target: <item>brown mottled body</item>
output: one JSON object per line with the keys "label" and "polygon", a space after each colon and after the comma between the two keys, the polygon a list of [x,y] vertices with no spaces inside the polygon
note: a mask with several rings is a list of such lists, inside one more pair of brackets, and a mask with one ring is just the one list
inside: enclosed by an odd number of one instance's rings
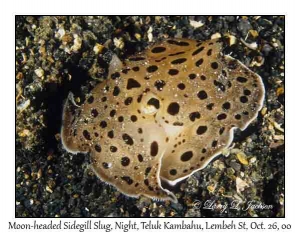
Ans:
{"label": "brown mottled body", "polygon": [[214,40],[202,42],[185,39],[171,39],[152,46],[144,52],[126,60],[124,66],[117,65],[115,70],[110,72],[110,77],[94,89],[83,105],[77,108],[68,101],[65,106],[62,133],[63,143],[67,150],[74,153],[81,152],[90,152],[92,156],[93,168],[100,178],[116,187],[125,194],[136,197],[142,195],[154,198],[176,200],[175,196],[167,190],[161,187],[161,179],[174,184],[202,168],[225,148],[229,146],[232,140],[234,128],[244,129],[257,115],[262,106],[264,95],[264,88],[260,77],[235,59],[221,54],[221,42]]}

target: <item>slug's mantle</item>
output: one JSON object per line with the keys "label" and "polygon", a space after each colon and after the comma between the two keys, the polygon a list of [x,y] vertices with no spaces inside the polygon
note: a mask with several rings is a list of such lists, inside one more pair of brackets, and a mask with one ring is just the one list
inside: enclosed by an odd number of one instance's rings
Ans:
{"label": "slug's mantle", "polygon": [[221,53],[222,45],[221,40],[211,40],[202,42],[188,39],[170,39],[165,41],[158,43],[141,53],[129,58],[122,64],[115,56],[111,61],[108,79],[97,85],[87,98],[83,105],[77,106],[72,103],[72,98],[68,98],[64,107],[62,133],[62,141],[66,150],[72,153],[91,153],[93,169],[100,178],[114,186],[126,195],[137,197],[142,195],[157,199],[177,201],[175,195],[161,186],[161,179],[172,185],[203,168],[224,149],[230,146],[233,139],[233,132],[235,128],[245,129],[256,117],[263,104],[264,94],[264,88],[261,78],[236,59]]}

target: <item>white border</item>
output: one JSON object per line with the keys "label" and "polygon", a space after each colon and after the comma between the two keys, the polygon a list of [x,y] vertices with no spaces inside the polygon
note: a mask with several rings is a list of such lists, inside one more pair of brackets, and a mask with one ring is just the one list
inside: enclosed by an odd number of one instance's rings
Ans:
{"label": "white border", "polygon": [[[121,1],[78,1],[62,0],[42,1],[38,0],[32,1],[10,0],[1,3],[0,12],[1,34],[0,38],[1,54],[0,58],[1,76],[0,94],[1,108],[0,120],[1,128],[0,140],[2,151],[1,172],[0,176],[1,182],[0,198],[1,202],[1,217],[0,226],[1,232],[8,232],[8,221],[13,221],[15,213],[15,134],[13,130],[15,126],[15,119],[14,115],[15,107],[15,61],[14,44],[15,26],[14,22],[15,14],[110,14],[137,14],[164,14],[168,15],[173,14],[188,14],[192,15],[199,14],[248,14],[253,15],[268,14],[273,15],[286,13],[286,114],[286,219],[259,219],[255,221],[271,222],[275,220],[279,223],[291,223],[293,226],[292,230],[286,232],[300,232],[299,219],[300,204],[299,196],[300,192],[298,179],[300,162],[299,147],[299,137],[300,129],[299,118],[300,114],[299,105],[299,90],[300,86],[299,69],[299,6],[297,1],[262,0],[240,1],[242,0],[220,1],[213,0],[207,1],[201,1],[197,0],[183,1],[174,0],[170,1],[160,1],[156,0],[146,1],[139,0]],[[17,219],[21,222],[34,222],[27,219]],[[119,219],[105,219],[104,222],[113,222]],[[248,222],[256,219],[235,219]],[[180,219],[169,219],[166,221],[178,222]],[[206,221],[213,222],[214,220],[194,219],[198,221]],[[40,219],[47,224],[50,219]],[[268,230],[259,231],[255,232],[268,232]],[[210,230],[211,233],[220,231]],[[147,219],[135,219],[141,221]]]}

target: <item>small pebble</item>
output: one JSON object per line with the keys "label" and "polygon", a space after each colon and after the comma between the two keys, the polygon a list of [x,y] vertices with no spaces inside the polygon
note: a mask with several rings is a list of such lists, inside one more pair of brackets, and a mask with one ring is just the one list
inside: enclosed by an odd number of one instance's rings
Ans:
{"label": "small pebble", "polygon": [[34,71],[36,75],[40,78],[42,78],[44,75],[44,70],[40,67]]}
{"label": "small pebble", "polygon": [[141,35],[139,33],[135,33],[135,37],[139,42],[141,39]]}
{"label": "small pebble", "polygon": [[53,190],[48,186],[46,186],[46,191],[50,193],[53,193]]}
{"label": "small pebble", "polygon": [[190,25],[195,28],[199,28],[203,26],[205,24],[201,21],[198,21],[190,20]]}
{"label": "small pebble", "polygon": [[251,157],[249,161],[250,163],[251,164],[252,164],[256,162],[257,158],[256,157],[252,157],[252,159]]}
{"label": "small pebble", "polygon": [[220,33],[216,33],[212,35],[211,38],[212,39],[217,39],[222,37]]}
{"label": "small pebble", "polygon": [[100,54],[102,51],[104,47],[104,46],[98,43],[97,42],[93,49],[94,53],[96,54]]}
{"label": "small pebble", "polygon": [[267,108],[265,107],[263,107],[261,111],[261,114],[264,116],[267,112]]}
{"label": "small pebble", "polygon": [[121,38],[114,38],[113,41],[115,46],[120,49],[123,49],[125,44],[124,43],[123,39]]}
{"label": "small pebble", "polygon": [[241,152],[240,151],[237,155],[238,160],[243,164],[246,165],[248,165],[247,155],[246,157],[245,153]]}
{"label": "small pebble", "polygon": [[71,48],[72,51],[77,52],[81,49],[82,43],[82,39],[78,36],[80,35],[74,34],[74,39],[73,43],[74,43],[72,47]]}

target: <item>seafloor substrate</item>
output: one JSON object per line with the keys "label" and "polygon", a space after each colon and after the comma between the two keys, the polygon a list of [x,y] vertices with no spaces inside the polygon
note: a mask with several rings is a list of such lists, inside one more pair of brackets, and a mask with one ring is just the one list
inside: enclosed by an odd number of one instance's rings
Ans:
{"label": "seafloor substrate", "polygon": [[[150,16],[108,17],[68,16],[46,17],[16,16],[16,217],[102,217],[107,216],[130,217],[148,216],[155,217],[248,217],[252,216],[267,217],[284,217],[284,35],[284,26],[285,20],[283,16],[195,16]],[[261,75],[266,88],[266,97],[264,106],[257,119],[244,131],[235,131],[234,149],[212,161],[206,168],[172,188],[179,200],[177,204],[169,202],[158,202],[145,198],[134,199],[125,196],[112,187],[99,180],[89,167],[89,156],[82,154],[72,155],[63,150],[60,139],[61,118],[63,102],[70,90],[74,93],[79,104],[83,102],[86,94],[99,82],[106,78],[109,61],[113,53],[117,54],[121,59],[144,49],[151,43],[168,37],[187,38],[204,40],[221,36],[228,37],[228,44],[223,52],[240,60],[254,71]],[[240,206],[246,208],[248,201],[273,206],[268,208],[230,210],[195,208],[193,204],[196,200],[203,201],[208,200],[220,206],[233,201],[241,202]]]}

